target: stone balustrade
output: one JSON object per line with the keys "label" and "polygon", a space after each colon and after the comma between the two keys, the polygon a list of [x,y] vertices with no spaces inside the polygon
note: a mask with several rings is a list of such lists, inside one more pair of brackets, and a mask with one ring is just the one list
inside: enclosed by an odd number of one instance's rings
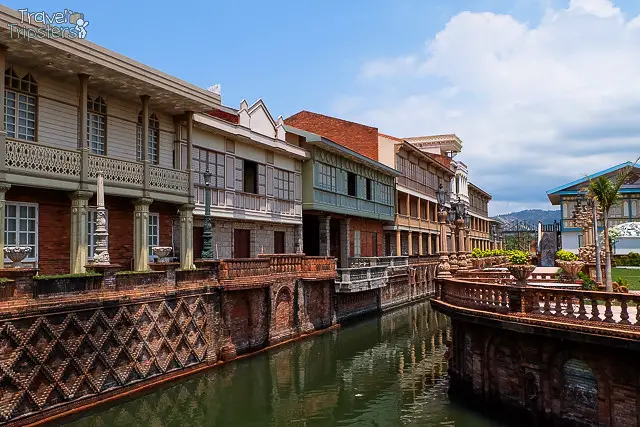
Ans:
{"label": "stone balustrade", "polygon": [[461,307],[491,313],[510,314],[520,319],[526,318],[559,321],[564,323],[595,326],[602,328],[630,328],[640,327],[640,295],[625,293],[611,293],[595,291],[588,291],[536,285],[522,288],[510,285],[483,283],[474,281],[446,279],[439,281],[440,293],[440,300],[452,306]]}

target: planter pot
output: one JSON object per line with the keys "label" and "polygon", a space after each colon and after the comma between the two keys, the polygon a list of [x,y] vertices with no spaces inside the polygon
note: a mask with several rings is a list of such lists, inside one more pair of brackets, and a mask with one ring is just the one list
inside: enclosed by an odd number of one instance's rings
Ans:
{"label": "planter pot", "polygon": [[478,258],[471,258],[471,260],[473,267],[477,269],[481,269],[483,264],[483,263],[482,259]]}
{"label": "planter pot", "polygon": [[169,247],[155,246],[156,247],[152,247],[152,251],[158,258],[158,262],[163,262],[166,257],[170,254],[173,248]]}
{"label": "planter pot", "polygon": [[574,280],[576,280],[578,273],[581,271],[585,264],[583,261],[565,261],[557,259],[556,264],[562,269],[564,273],[568,275]]}
{"label": "planter pot", "polygon": [[507,268],[512,276],[516,279],[516,285],[522,287],[526,286],[526,281],[531,275],[535,268],[535,265],[509,265]]}
{"label": "planter pot", "polygon": [[13,262],[12,266],[15,268],[22,268],[22,262],[28,255],[31,251],[31,247],[15,246],[11,246],[9,247],[5,247],[4,250],[5,255]]}
{"label": "planter pot", "polygon": [[58,296],[66,294],[80,293],[100,289],[101,285],[101,276],[87,276],[83,277],[66,277],[43,279],[34,280],[33,297],[38,298]]}

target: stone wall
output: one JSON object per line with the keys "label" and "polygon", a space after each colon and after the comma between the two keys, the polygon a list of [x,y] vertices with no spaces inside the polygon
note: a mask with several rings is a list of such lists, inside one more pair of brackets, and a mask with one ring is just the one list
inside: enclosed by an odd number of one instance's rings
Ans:
{"label": "stone wall", "polygon": [[379,303],[379,297],[380,291],[378,288],[373,290],[353,293],[342,293],[336,294],[336,314],[339,322],[359,316],[377,312],[380,308]]}
{"label": "stone wall", "polygon": [[[216,252],[216,244],[219,259],[233,258],[234,238],[234,229],[243,229],[250,230],[250,256],[255,257],[262,253],[267,254],[274,254],[274,231],[280,231],[285,232],[285,253],[295,253],[295,231],[296,225],[277,224],[253,222],[220,220],[213,217],[212,221],[213,243],[214,257]],[[201,246],[202,225],[194,227],[194,254],[197,259],[200,255],[202,250]],[[199,242],[196,246],[195,242]]]}
{"label": "stone wall", "polygon": [[507,330],[496,323],[493,327],[459,320],[454,317],[452,321],[453,335],[450,352],[449,368],[453,395],[468,397],[466,401],[475,402],[482,407],[493,406],[496,414],[516,416],[523,422],[528,420],[543,425],[574,425],[623,427],[639,425],[640,412],[637,398],[640,387],[640,368],[637,363],[638,351],[625,344],[618,345],[610,339],[591,343],[589,339],[571,339]]}

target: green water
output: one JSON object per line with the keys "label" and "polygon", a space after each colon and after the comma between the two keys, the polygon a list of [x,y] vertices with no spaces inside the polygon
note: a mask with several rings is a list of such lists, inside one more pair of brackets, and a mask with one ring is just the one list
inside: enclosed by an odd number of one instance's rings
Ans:
{"label": "green water", "polygon": [[100,408],[79,418],[66,421],[68,427],[133,426],[173,427],[192,426],[244,427],[283,426],[465,426],[480,427],[500,424],[449,400],[447,393],[448,383],[446,372],[445,343],[451,331],[447,318],[437,313],[425,302],[353,324],[334,331],[219,367],[117,404]]}

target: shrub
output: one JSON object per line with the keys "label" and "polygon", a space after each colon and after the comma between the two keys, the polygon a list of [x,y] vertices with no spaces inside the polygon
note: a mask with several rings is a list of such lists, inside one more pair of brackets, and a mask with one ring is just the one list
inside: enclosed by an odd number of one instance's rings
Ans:
{"label": "shrub", "polygon": [[513,251],[510,256],[509,260],[512,264],[519,265],[524,265],[529,263],[530,258],[528,253],[523,251]]}
{"label": "shrub", "polygon": [[589,275],[582,272],[579,272],[577,276],[579,278],[578,279],[582,280],[582,289],[585,290],[597,290],[597,285],[596,283]]}
{"label": "shrub", "polygon": [[571,252],[564,250],[560,250],[556,252],[556,258],[561,260],[564,261],[574,261],[578,260],[578,256],[575,254]]}
{"label": "shrub", "polygon": [[631,252],[627,255],[617,256],[615,259],[615,265],[618,266],[640,266],[640,254],[632,252]]}
{"label": "shrub", "polygon": [[478,248],[474,248],[471,253],[471,257],[474,258],[480,258],[482,257],[482,253],[483,251]]}

